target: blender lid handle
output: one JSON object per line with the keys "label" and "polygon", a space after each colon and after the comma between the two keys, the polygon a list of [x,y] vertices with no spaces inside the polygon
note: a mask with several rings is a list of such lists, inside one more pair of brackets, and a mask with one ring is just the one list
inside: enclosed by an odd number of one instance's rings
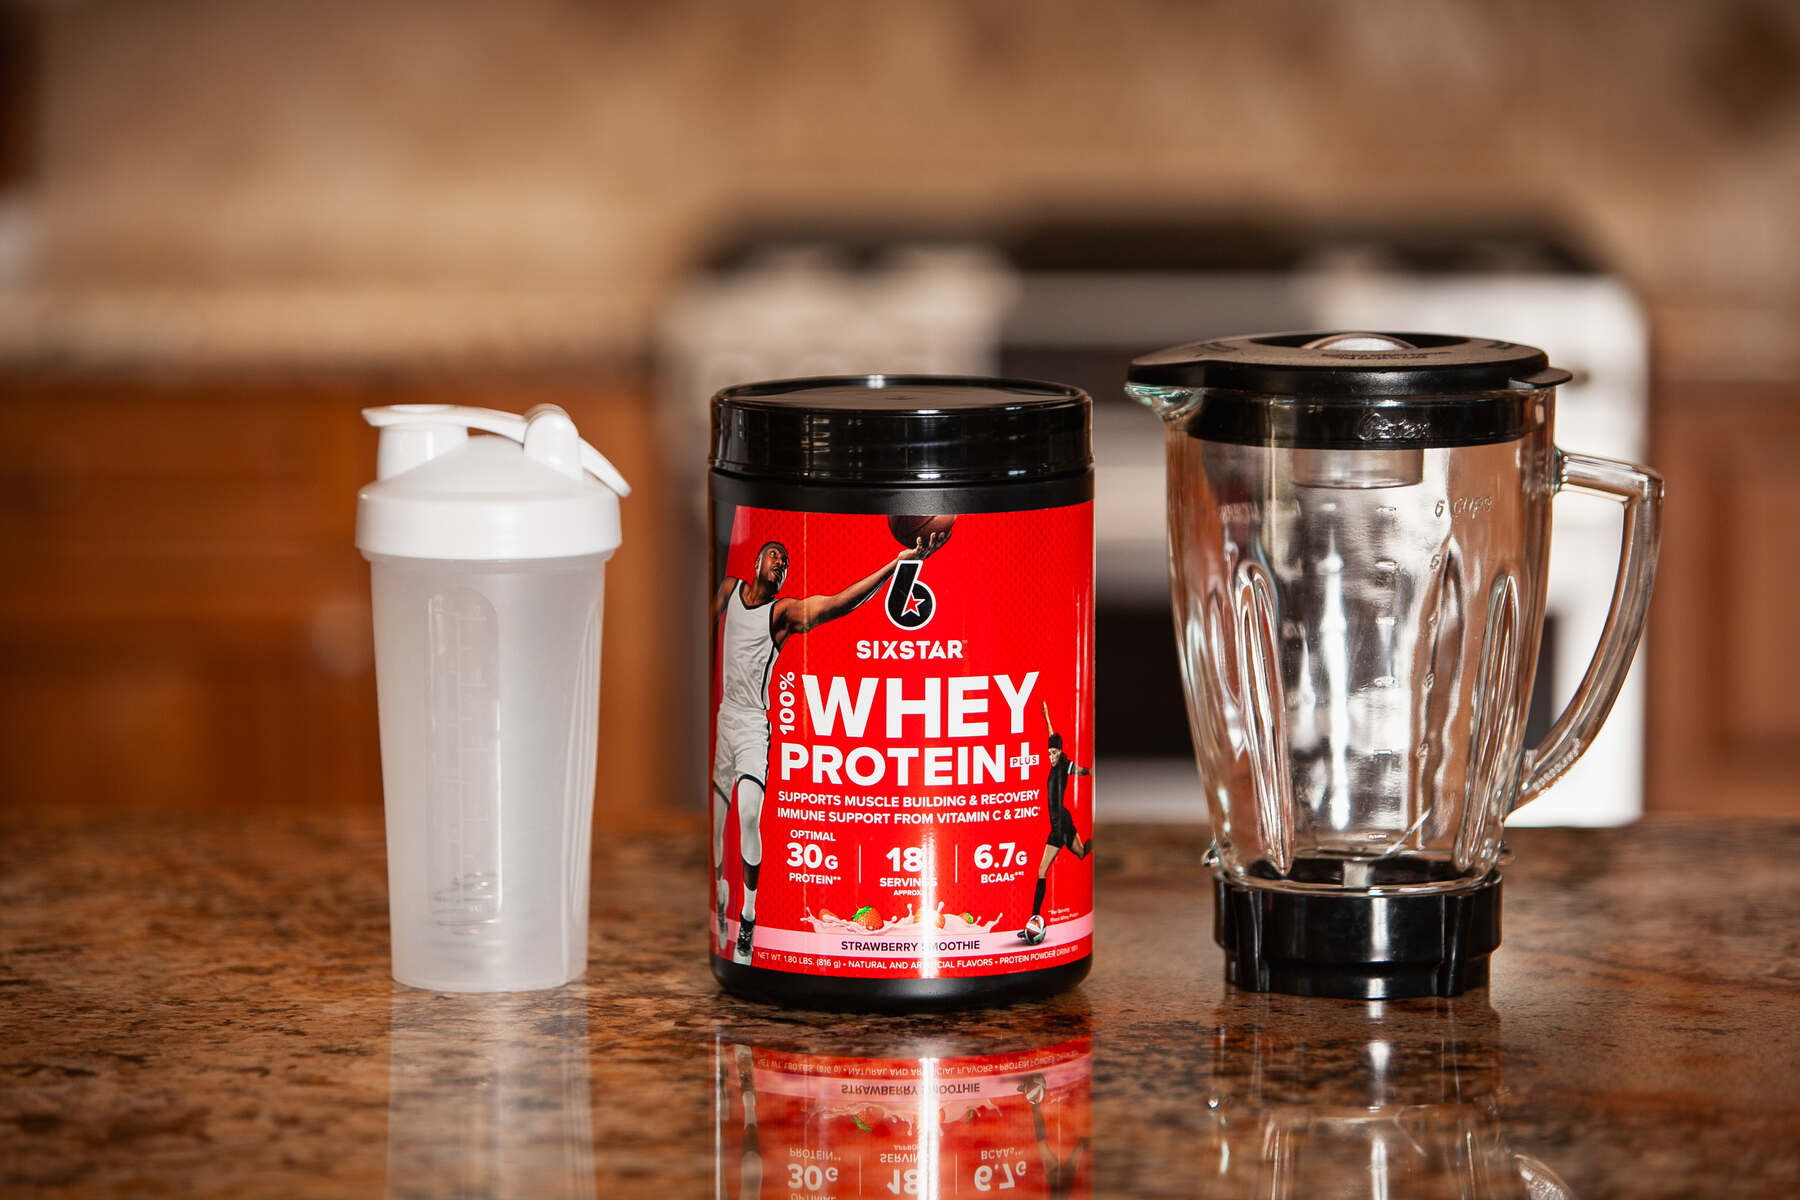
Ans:
{"label": "blender lid handle", "polygon": [[1642,633],[1656,571],[1660,541],[1663,480],[1657,473],[1639,465],[1560,450],[1556,451],[1555,488],[1616,500],[1624,507],[1620,562],[1612,601],[1593,659],[1568,705],[1539,746],[1525,754],[1522,784],[1509,812],[1532,799],[1564,774],[1587,749],[1618,696]]}
{"label": "blender lid handle", "polygon": [[1547,366],[1542,369],[1532,373],[1516,377],[1511,380],[1513,386],[1522,389],[1534,390],[1561,386],[1575,379],[1573,373],[1565,369]]}

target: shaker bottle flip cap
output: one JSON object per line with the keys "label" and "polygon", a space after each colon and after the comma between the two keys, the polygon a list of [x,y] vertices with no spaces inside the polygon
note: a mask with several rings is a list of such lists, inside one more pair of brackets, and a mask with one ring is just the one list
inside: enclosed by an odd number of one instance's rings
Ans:
{"label": "shaker bottle flip cap", "polygon": [[[380,430],[376,482],[359,490],[356,544],[365,554],[410,558],[487,561],[552,558],[611,553],[621,544],[619,498],[631,492],[628,483],[605,457],[580,438],[570,417],[560,407],[544,404],[523,416],[481,408],[446,405],[399,405],[364,409],[365,420]],[[499,436],[469,438],[471,429]]]}

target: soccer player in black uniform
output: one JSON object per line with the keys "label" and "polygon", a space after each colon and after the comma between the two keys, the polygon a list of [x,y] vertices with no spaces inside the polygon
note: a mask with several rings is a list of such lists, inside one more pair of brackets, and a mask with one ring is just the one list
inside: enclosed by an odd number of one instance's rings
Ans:
{"label": "soccer player in black uniform", "polygon": [[1084,1154],[1091,1150],[1091,1138],[1084,1137],[1078,1140],[1067,1160],[1058,1159],[1050,1145],[1048,1130],[1041,1106],[1046,1094],[1046,1080],[1042,1074],[1033,1074],[1015,1087],[1025,1097],[1030,1106],[1034,1124],[1034,1130],[1043,1166],[1043,1177],[1049,1189],[1048,1195],[1054,1197],[1071,1195],[1078,1179],[1080,1162]]}
{"label": "soccer player in black uniform", "polygon": [[[1060,850],[1067,849],[1079,859],[1085,859],[1091,852],[1093,843],[1092,834],[1084,841],[1079,837],[1072,816],[1062,802],[1070,775],[1091,776],[1091,769],[1076,764],[1063,753],[1063,741],[1052,727],[1048,737],[1048,755],[1051,766],[1045,782],[1044,792],[1050,827],[1045,849],[1039,864],[1031,918],[1016,936],[1033,945],[1043,942],[1045,931],[1041,911],[1046,889],[1047,873]],[[1047,702],[1044,707],[1047,728],[1051,725]]]}

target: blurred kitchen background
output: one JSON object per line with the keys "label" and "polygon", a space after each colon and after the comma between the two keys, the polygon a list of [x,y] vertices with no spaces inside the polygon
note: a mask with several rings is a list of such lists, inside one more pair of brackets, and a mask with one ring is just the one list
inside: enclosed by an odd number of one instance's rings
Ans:
{"label": "blurred kitchen background", "polygon": [[[713,3],[0,0],[0,722],[0,805],[47,816],[131,811],[378,810],[380,795],[366,568],[351,544],[355,489],[373,476],[375,439],[357,413],[372,403],[561,404],[637,486],[608,583],[598,806],[623,825],[701,811],[705,396],[745,378],[851,370],[1000,372],[1073,381],[1095,394],[1099,490],[1101,814],[1199,816],[1173,663],[1162,563],[1161,429],[1118,391],[1132,354],[1203,336],[1302,327],[1432,328],[1533,341],[1579,376],[1564,394],[1558,439],[1572,448],[1648,461],[1667,475],[1669,518],[1651,633],[1604,743],[1543,803],[1540,820],[1612,823],[1651,813],[1800,811],[1800,80],[1800,7],[1782,0],[1283,3]],[[1560,500],[1537,720],[1544,724],[1580,676],[1611,586],[1618,522],[1612,507]]]}

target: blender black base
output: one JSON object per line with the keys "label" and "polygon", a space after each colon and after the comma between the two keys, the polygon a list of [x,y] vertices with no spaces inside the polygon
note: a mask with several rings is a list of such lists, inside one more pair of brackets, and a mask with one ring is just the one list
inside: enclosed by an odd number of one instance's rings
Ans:
{"label": "blender black base", "polygon": [[1374,896],[1354,893],[1303,893],[1243,885],[1215,871],[1215,938],[1225,952],[1227,981],[1249,991],[1360,999],[1453,996],[1488,982],[1489,956],[1500,942],[1501,877],[1496,870],[1469,889],[1452,892]]}

